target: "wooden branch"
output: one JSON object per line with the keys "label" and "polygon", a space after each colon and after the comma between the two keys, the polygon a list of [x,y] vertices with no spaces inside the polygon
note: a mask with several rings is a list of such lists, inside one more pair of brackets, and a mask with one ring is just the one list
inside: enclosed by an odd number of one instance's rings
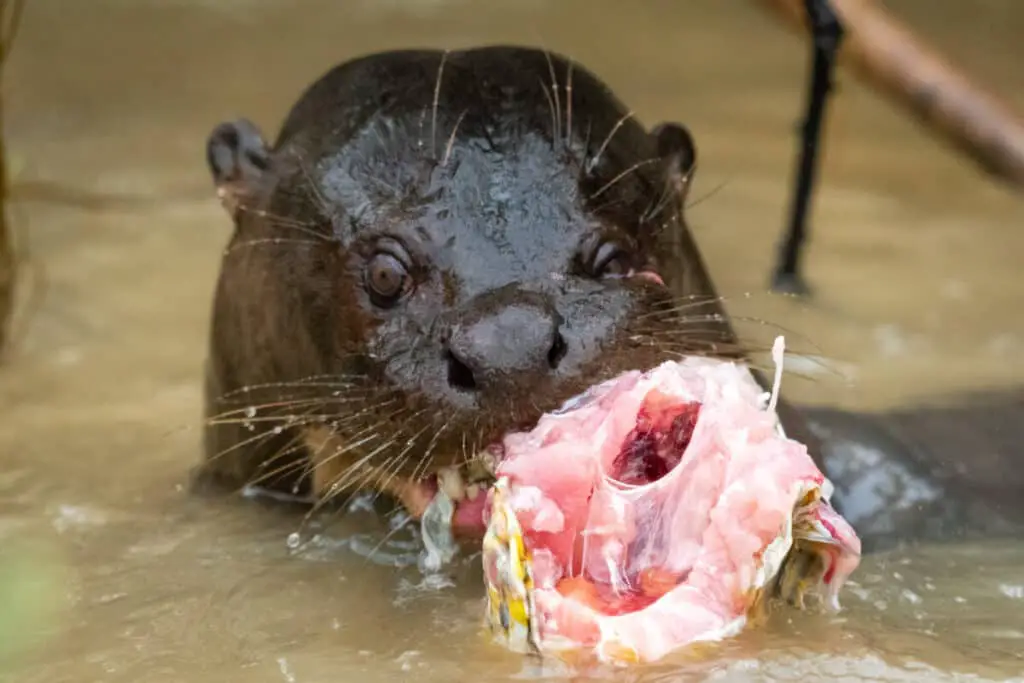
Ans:
{"label": "wooden branch", "polygon": [[[916,36],[873,0],[829,0],[845,29],[840,58],[857,76],[969,157],[986,172],[1024,190],[1024,120],[1008,105],[976,84],[964,73]],[[759,4],[771,10],[792,26],[810,31],[803,0],[758,0]]]}
{"label": "wooden branch", "polygon": [[[9,177],[3,127],[3,95],[0,89],[0,351],[4,350],[7,344],[9,328],[14,309],[17,269],[17,262],[7,214],[9,194]],[[3,72],[20,25],[26,0],[0,0],[0,88],[3,84]]]}

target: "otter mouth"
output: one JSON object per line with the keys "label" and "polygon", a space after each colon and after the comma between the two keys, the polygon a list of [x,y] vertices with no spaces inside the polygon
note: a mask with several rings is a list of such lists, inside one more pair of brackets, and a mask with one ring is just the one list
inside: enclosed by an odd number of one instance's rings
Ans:
{"label": "otter mouth", "polygon": [[[860,542],[852,528],[829,505],[831,487],[802,444],[785,437],[774,410],[781,371],[781,338],[777,345],[776,388],[766,395],[743,364],[696,357],[665,363],[647,372],[632,371],[596,386],[541,419],[531,431],[509,433],[477,466],[482,482],[436,481],[437,492],[422,518],[427,551],[441,561],[450,550],[442,539],[454,529],[485,529],[482,559],[492,633],[511,650],[558,657],[570,663],[593,661],[618,664],[655,660],[693,643],[719,640],[738,633],[768,602],[780,599],[798,606],[815,594],[826,608],[838,609],[838,591],[859,562]],[[484,491],[483,479],[495,481]]]}

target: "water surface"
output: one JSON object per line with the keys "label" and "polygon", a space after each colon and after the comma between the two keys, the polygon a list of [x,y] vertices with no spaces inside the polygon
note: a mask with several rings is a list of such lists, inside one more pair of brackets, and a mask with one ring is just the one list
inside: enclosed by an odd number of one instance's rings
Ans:
{"label": "water surface", "polygon": [[[19,345],[0,374],[0,526],[5,558],[38,549],[57,583],[54,619],[25,625],[40,646],[10,673],[23,683],[136,682],[499,681],[535,674],[480,635],[482,588],[471,558],[454,570],[451,584],[423,582],[414,566],[401,565],[415,550],[415,536],[401,531],[368,560],[389,530],[385,519],[357,509],[296,550],[285,542],[301,521],[293,514],[252,501],[194,500],[183,489],[199,453],[200,379],[212,285],[229,226],[211,192],[203,161],[204,137],[217,121],[244,113],[272,132],[300,90],[333,63],[371,50],[414,45],[453,47],[499,42],[543,44],[573,56],[605,77],[646,123],[682,119],[699,140],[700,168],[690,216],[720,285],[739,311],[802,333],[830,363],[831,372],[784,385],[790,398],[876,411],[930,397],[1024,383],[1024,281],[1016,273],[1024,246],[1024,206],[846,77],[832,116],[807,272],[819,295],[808,305],[762,295],[787,203],[807,50],[802,42],[743,0],[400,2],[117,0],[32,0],[10,67],[8,130],[23,199],[14,216],[31,260],[31,315],[19,321]],[[1007,540],[908,548],[865,559],[837,617],[787,614],[700,659],[618,676],[623,680],[1024,680],[1024,546]],[[1024,109],[1024,5],[1007,0],[967,3],[891,0],[888,5]]]}

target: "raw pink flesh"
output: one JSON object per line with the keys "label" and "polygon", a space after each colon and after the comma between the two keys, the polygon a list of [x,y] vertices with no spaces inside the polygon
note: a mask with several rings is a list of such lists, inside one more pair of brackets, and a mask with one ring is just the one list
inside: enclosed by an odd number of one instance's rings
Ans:
{"label": "raw pink flesh", "polygon": [[[512,506],[524,530],[526,543],[532,554],[541,641],[556,639],[582,648],[625,647],[649,662],[693,641],[722,638],[742,626],[763,552],[779,536],[803,493],[825,481],[803,445],[779,435],[774,414],[765,410],[761,389],[743,366],[692,357],[681,363],[666,363],[648,373],[631,372],[591,390],[566,411],[544,416],[533,431],[506,436],[498,477],[507,477],[513,490]],[[843,552],[833,553],[826,580],[836,592],[857,564],[861,545],[850,526],[823,502],[814,513],[839,542]]]}

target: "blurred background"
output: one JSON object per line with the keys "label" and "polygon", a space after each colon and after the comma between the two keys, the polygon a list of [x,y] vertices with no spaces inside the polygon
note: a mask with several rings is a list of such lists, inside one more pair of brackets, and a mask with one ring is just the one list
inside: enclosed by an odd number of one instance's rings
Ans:
{"label": "blurred background", "polygon": [[[425,585],[407,559],[414,539],[396,536],[383,551],[366,557],[388,531],[381,519],[357,511],[296,554],[284,542],[297,523],[276,511],[188,498],[183,487],[199,455],[201,375],[212,289],[229,225],[213,193],[204,161],[205,137],[218,121],[245,115],[271,136],[302,89],[334,64],[370,51],[415,46],[454,48],[490,43],[537,44],[569,55],[604,78],[645,124],[681,120],[696,135],[700,164],[688,217],[731,310],[802,334],[829,369],[784,385],[791,400],[878,411],[931,398],[1024,384],[1024,279],[1017,274],[1024,247],[1024,203],[841,71],[829,118],[805,271],[817,295],[809,301],[778,300],[765,292],[778,238],[787,218],[810,43],[749,0],[349,0],[30,0],[4,76],[4,123],[13,197],[8,211],[24,276],[6,364],[0,369],[0,623],[0,681],[189,681],[500,680],[530,672],[480,637],[479,576],[469,562],[458,585]],[[1024,671],[1024,584],[1019,575],[1024,549],[1006,544],[915,548],[868,559],[839,619],[809,618],[741,638],[710,659],[637,675],[669,681],[674,674],[723,680],[784,680],[832,676],[850,680],[953,680],[962,674],[1007,681]],[[975,77],[1024,111],[1024,4],[1010,0],[888,0],[884,5]]]}

